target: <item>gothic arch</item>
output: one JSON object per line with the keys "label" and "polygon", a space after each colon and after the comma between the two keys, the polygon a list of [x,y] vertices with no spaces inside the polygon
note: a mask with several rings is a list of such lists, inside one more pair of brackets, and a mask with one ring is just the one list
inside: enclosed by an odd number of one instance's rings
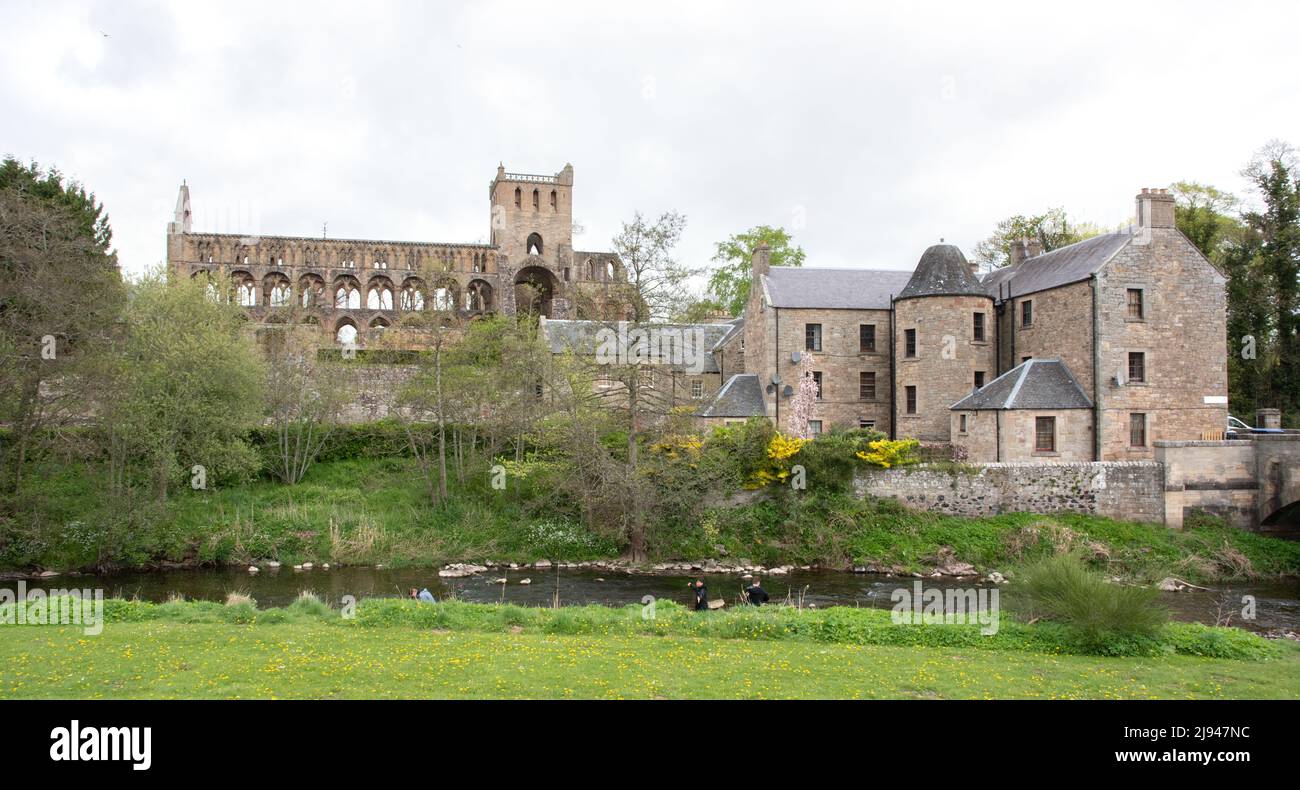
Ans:
{"label": "gothic arch", "polygon": [[491,284],[481,279],[474,279],[468,283],[465,300],[466,308],[469,312],[487,312],[493,309],[493,289]]}
{"label": "gothic arch", "polygon": [[334,339],[336,343],[343,344],[356,343],[358,335],[358,329],[355,321],[351,318],[346,316],[336,321],[334,329]]}
{"label": "gothic arch", "polygon": [[361,291],[359,283],[355,277],[345,275],[336,278],[331,290],[334,307],[340,309],[359,309],[361,305]]}
{"label": "gothic arch", "polygon": [[536,232],[532,232],[528,237],[525,244],[525,255],[536,255],[541,256],[543,253],[543,241],[541,235]]}
{"label": "gothic arch", "polygon": [[262,285],[263,295],[263,304],[272,307],[285,307],[292,305],[292,292],[291,283],[287,275],[281,272],[271,272],[263,277]]}
{"label": "gothic arch", "polygon": [[301,295],[300,302],[302,307],[309,307],[324,306],[325,281],[318,275],[311,272],[300,277],[298,287]]}
{"label": "gothic arch", "polygon": [[422,278],[412,276],[407,278],[403,281],[400,299],[400,308],[404,311],[416,311],[425,309],[426,303],[426,289]]}
{"label": "gothic arch", "polygon": [[374,276],[368,282],[366,292],[366,308],[373,310],[394,310],[394,288],[391,280],[385,276]]}

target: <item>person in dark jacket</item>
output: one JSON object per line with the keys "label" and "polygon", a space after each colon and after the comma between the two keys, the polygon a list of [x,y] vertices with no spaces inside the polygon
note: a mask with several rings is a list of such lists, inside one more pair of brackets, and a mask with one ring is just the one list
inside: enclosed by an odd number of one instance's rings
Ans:
{"label": "person in dark jacket", "polygon": [[754,578],[749,586],[744,588],[744,592],[747,600],[751,605],[760,606],[770,600],[769,594],[761,587],[761,583],[758,578]]}
{"label": "person in dark jacket", "polygon": [[707,588],[703,579],[697,579],[694,583],[691,588],[694,594],[694,609],[697,611],[708,610],[708,605]]}

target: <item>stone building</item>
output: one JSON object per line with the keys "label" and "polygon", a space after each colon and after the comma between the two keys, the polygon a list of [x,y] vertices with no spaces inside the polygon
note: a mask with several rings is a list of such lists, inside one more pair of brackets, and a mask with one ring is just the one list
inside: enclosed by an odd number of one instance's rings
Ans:
{"label": "stone building", "polygon": [[320,327],[321,344],[353,343],[363,348],[370,333],[399,325],[405,313],[436,308],[464,321],[494,312],[510,314],[525,310],[556,318],[626,318],[630,313],[625,271],[614,253],[573,250],[572,242],[574,169],[568,164],[554,176],[507,173],[502,165],[489,185],[489,243],[454,243],[368,240],[197,232],[193,230],[190,190],[182,183],[173,220],[167,227],[167,264],[177,276],[219,275],[230,279],[234,298],[257,324],[293,321]]}
{"label": "stone building", "polygon": [[753,255],[753,282],[739,341],[744,345],[743,370],[731,367],[716,398],[699,411],[706,423],[764,415],[785,429],[783,410],[795,392],[800,358],[811,353],[820,395],[809,428],[814,433],[835,426],[873,427],[895,437],[953,443],[974,460],[1150,460],[1156,440],[1198,440],[1221,435],[1227,423],[1226,279],[1174,226],[1173,197],[1164,190],[1143,189],[1137,197],[1137,225],[1045,253],[1032,241],[1014,245],[1011,265],[978,278],[956,246],[939,244],[926,250],[913,271],[770,267],[765,247]]}

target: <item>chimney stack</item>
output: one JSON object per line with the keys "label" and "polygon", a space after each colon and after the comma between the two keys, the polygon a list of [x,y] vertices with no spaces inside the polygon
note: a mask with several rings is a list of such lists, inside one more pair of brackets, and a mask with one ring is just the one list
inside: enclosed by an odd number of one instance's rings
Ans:
{"label": "chimney stack", "polygon": [[1138,226],[1142,228],[1175,228],[1174,209],[1174,197],[1169,194],[1167,189],[1159,188],[1142,188],[1140,193],[1136,197],[1137,218]]}
{"label": "chimney stack", "polygon": [[1040,239],[1036,235],[1026,240],[1025,258],[1027,259],[1035,257],[1042,254],[1043,250],[1043,245]]}
{"label": "chimney stack", "polygon": [[754,281],[758,283],[758,278],[768,273],[770,268],[770,246],[765,242],[761,242],[757,247],[752,255],[751,261]]}

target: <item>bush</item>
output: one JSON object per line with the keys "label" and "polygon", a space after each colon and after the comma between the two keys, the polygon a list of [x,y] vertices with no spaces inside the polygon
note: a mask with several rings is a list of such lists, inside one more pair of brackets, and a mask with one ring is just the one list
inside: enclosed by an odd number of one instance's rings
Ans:
{"label": "bush", "polygon": [[1045,558],[1022,569],[1017,575],[1018,581],[1011,590],[1013,606],[1031,618],[1037,617],[1063,623],[1084,651],[1113,655],[1143,653],[1146,645],[1153,645],[1169,616],[1158,600],[1158,591],[1154,588],[1127,586],[1109,583],[1102,574],[1088,568],[1081,556],[1071,552]]}

